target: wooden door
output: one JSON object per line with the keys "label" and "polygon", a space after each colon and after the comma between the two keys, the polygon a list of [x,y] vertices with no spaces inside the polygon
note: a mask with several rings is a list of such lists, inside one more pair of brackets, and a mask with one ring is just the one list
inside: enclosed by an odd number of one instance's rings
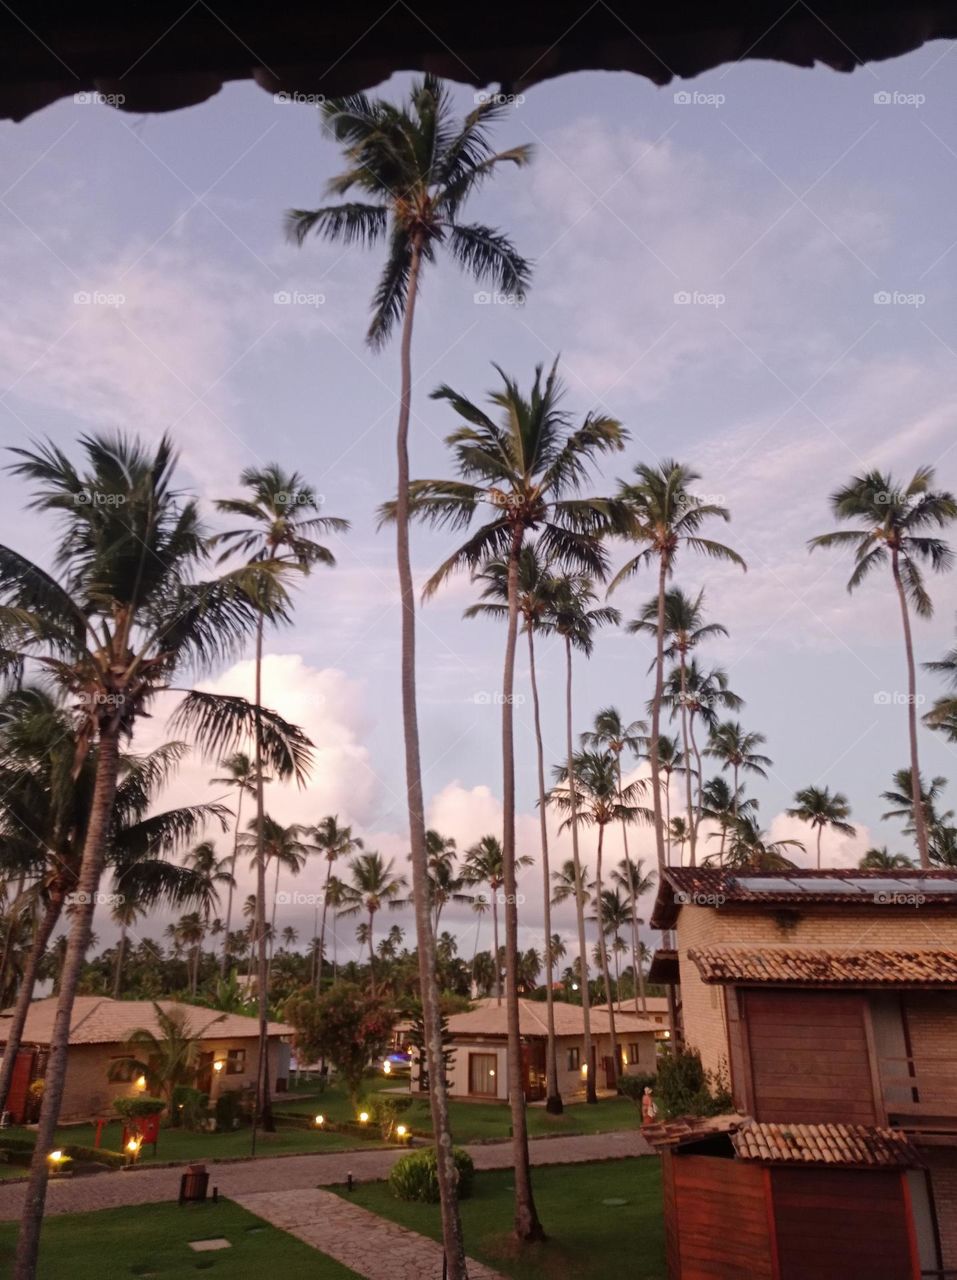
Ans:
{"label": "wooden door", "polygon": [[741,993],[750,1069],[752,1115],[761,1122],[881,1124],[881,1112],[875,1101],[875,1074],[872,1068],[866,1003],[862,995],[828,991],[749,990]]}
{"label": "wooden door", "polygon": [[29,1113],[29,1087],[35,1075],[34,1069],[36,1057],[35,1050],[21,1049],[18,1053],[14,1066],[5,1109],[9,1111],[15,1123],[30,1122],[34,1118]]}

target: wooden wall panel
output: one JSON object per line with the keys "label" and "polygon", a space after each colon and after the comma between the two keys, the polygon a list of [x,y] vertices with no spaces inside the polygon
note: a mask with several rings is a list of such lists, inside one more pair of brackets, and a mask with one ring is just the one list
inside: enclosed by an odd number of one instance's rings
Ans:
{"label": "wooden wall panel", "polygon": [[677,1220],[677,1246],[680,1257],[680,1270],[674,1271],[669,1263],[670,1280],[735,1280],[776,1280],[772,1265],[763,1168],[758,1165],[706,1156],[672,1156],[673,1186]]}

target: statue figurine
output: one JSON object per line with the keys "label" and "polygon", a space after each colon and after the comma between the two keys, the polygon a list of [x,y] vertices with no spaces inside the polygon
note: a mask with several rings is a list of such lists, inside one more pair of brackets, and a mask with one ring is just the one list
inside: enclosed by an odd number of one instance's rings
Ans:
{"label": "statue figurine", "polygon": [[653,1123],[656,1119],[658,1114],[657,1109],[650,1086],[645,1086],[643,1092],[641,1103],[642,1123],[647,1124]]}

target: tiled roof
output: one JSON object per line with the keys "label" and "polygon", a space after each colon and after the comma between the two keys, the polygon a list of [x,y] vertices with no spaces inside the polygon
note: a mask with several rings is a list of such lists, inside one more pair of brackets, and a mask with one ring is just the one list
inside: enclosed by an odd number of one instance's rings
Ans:
{"label": "tiled roof", "polygon": [[688,950],[688,955],[697,967],[703,981],[709,983],[782,983],[828,985],[859,985],[870,984],[907,987],[918,985],[957,986],[957,952],[952,949],[858,948],[822,948],[767,945],[746,947],[716,946]]}
{"label": "tiled roof", "polygon": [[815,1164],[861,1168],[894,1167],[921,1167],[921,1159],[905,1135],[896,1130],[861,1125],[758,1123],[746,1116],[728,1114],[714,1117],[687,1116],[641,1127],[642,1136],[656,1148],[676,1148],[715,1136],[726,1135],[739,1159],[771,1164]]}
{"label": "tiled roof", "polygon": [[[74,1003],[69,1044],[125,1043],[133,1031],[142,1028],[159,1035],[160,1030],[152,1001],[119,1001],[97,996],[78,996]],[[208,1040],[238,1039],[258,1036],[258,1019],[237,1014],[220,1015],[216,1010],[165,1000],[155,1002],[165,1011],[179,1007],[186,1012],[192,1034]],[[23,1042],[44,1045],[50,1043],[58,1000],[55,996],[32,1002],[29,1009],[23,1034]],[[288,1024],[273,1022],[268,1024],[269,1035],[292,1035],[295,1029]],[[0,1013],[0,1044],[6,1040],[5,1026],[12,1013],[12,1008]]]}
{"label": "tiled roof", "polygon": [[[471,1035],[507,1036],[507,1012],[504,997],[500,1006],[493,998],[481,1001],[478,1008],[468,1012],[453,1015],[448,1018],[448,1030],[457,1037],[464,1038]],[[547,1036],[546,1003],[519,999],[520,1032],[523,1036],[542,1037]],[[582,1007],[561,1001],[553,1001],[555,1028],[557,1036],[579,1036],[583,1034],[584,1024]],[[638,1018],[634,1014],[616,1013],[615,1019],[616,1031],[620,1036],[630,1033],[655,1032],[658,1026],[651,1021]],[[608,1008],[592,1007],[591,1012],[591,1029],[594,1034],[608,1034],[609,1028]]]}
{"label": "tiled roof", "polygon": [[720,909],[728,905],[784,905],[795,908],[825,905],[880,906],[883,910],[957,906],[957,870],[949,869],[902,871],[862,870],[854,868],[834,868],[820,871],[798,868],[772,872],[739,872],[717,867],[668,867],[662,874],[651,919],[653,928],[670,928],[682,906],[700,906]]}
{"label": "tiled roof", "polygon": [[903,1134],[895,1130],[858,1125],[822,1124],[812,1125],[750,1122],[729,1134],[738,1158],[776,1164],[822,1164],[858,1167],[920,1167],[921,1161],[917,1153]]}

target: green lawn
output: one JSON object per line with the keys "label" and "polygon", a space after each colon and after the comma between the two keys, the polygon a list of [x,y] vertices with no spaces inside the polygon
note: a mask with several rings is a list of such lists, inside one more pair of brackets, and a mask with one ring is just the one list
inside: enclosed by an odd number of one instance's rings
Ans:
{"label": "green lawn", "polygon": [[[44,1222],[38,1280],[101,1280],[105,1277],[148,1276],[163,1280],[186,1280],[199,1272],[232,1280],[242,1277],[302,1274],[313,1280],[357,1280],[354,1272],[228,1201],[197,1205],[155,1204],[80,1214],[49,1216]],[[17,1231],[16,1224],[0,1223],[0,1274],[10,1274]],[[213,1252],[194,1252],[188,1242],[218,1236],[229,1240],[231,1248]]]}
{"label": "green lawn", "polygon": [[[238,1130],[211,1133],[189,1131],[173,1128],[161,1128],[155,1158],[151,1145],[143,1145],[140,1157],[140,1163],[222,1159],[249,1156],[251,1148],[251,1128],[245,1127]],[[290,1153],[310,1153],[317,1154],[377,1145],[351,1136],[280,1125],[275,1133],[258,1132],[256,1154],[262,1156]],[[95,1138],[95,1127],[90,1125],[64,1127],[57,1131],[56,1142],[92,1146]],[[105,1126],[101,1139],[101,1146],[113,1151],[121,1150],[122,1125],[118,1120]]]}
{"label": "green lawn", "polygon": [[[623,1275],[632,1280],[665,1280],[664,1238],[659,1160],[646,1157],[590,1164],[539,1167],[533,1170],[534,1193],[539,1216],[550,1239],[542,1244],[520,1246],[511,1234],[515,1179],[510,1169],[477,1173],[473,1195],[460,1204],[468,1254],[516,1280],[604,1280]],[[337,1187],[338,1194],[374,1212],[435,1239],[440,1239],[439,1206],[403,1202],[393,1198],[385,1182],[360,1184],[351,1194]],[[625,1205],[605,1205],[608,1199],[627,1200]]]}

